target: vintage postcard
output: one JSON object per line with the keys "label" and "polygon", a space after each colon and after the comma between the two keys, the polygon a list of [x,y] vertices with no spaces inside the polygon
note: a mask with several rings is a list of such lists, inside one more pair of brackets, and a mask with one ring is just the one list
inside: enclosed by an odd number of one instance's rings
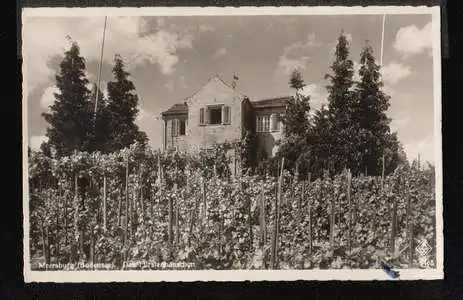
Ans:
{"label": "vintage postcard", "polygon": [[443,279],[440,28],[440,7],[377,7],[103,8],[25,8],[22,13],[24,210],[24,276],[26,282],[202,281],[380,280]]}

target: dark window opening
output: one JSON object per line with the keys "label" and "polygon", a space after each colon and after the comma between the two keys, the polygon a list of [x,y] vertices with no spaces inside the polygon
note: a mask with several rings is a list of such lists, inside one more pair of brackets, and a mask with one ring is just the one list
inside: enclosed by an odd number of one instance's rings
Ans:
{"label": "dark window opening", "polygon": [[209,108],[210,125],[211,124],[221,124],[222,122],[222,111],[220,107],[216,107],[218,108]]}
{"label": "dark window opening", "polygon": [[179,135],[185,135],[186,129],[186,121],[184,120],[180,120],[179,123]]}

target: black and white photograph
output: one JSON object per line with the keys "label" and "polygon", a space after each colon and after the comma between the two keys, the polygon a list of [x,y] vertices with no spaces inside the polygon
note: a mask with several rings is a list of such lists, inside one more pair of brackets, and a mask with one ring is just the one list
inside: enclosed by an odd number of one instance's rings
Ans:
{"label": "black and white photograph", "polygon": [[440,7],[373,7],[101,8],[24,8],[22,13],[23,99],[24,280],[28,282],[181,281],[338,280],[399,280],[443,278],[440,26]]}

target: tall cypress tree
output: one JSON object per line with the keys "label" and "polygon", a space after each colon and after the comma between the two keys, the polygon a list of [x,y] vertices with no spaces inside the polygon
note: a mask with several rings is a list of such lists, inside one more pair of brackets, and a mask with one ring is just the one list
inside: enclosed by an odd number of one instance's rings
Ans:
{"label": "tall cypress tree", "polygon": [[387,159],[388,164],[396,164],[398,160],[398,154],[399,148],[397,136],[391,134],[389,125],[391,120],[385,115],[390,105],[389,101],[390,97],[385,94],[381,89],[383,85],[380,72],[380,67],[376,62],[373,52],[373,48],[367,44],[363,49],[360,56],[360,62],[361,66],[359,72],[360,80],[356,85],[355,91],[357,102],[357,107],[353,117],[358,122],[359,128],[359,135],[358,152],[362,155],[360,170],[365,172],[370,175],[379,175],[382,169],[382,157],[384,154]]}
{"label": "tall cypress tree", "polygon": [[105,146],[110,135],[109,121],[110,119],[107,108],[107,102],[103,93],[98,87],[97,84],[93,84],[88,108],[89,109],[89,113],[93,115],[93,129],[91,133],[90,141],[90,145],[89,147],[90,151],[105,151]]}
{"label": "tall cypress tree", "polygon": [[65,52],[63,61],[60,64],[60,70],[56,78],[56,83],[59,93],[54,93],[55,101],[48,112],[42,114],[44,118],[49,125],[46,132],[48,139],[48,146],[53,147],[56,151],[57,156],[70,155],[74,150],[83,151],[88,150],[89,144],[89,135],[92,129],[92,115],[88,109],[90,92],[87,88],[88,81],[85,75],[85,60],[80,54],[80,50],[76,42],[72,42],[70,49]]}
{"label": "tall cypress tree", "polygon": [[138,112],[138,97],[135,93],[135,87],[133,83],[129,78],[130,74],[124,69],[125,67],[121,56],[116,55],[114,61],[113,73],[114,77],[114,81],[108,82],[107,88],[108,92],[108,102],[106,108],[109,119],[109,128],[111,128],[111,135],[107,142],[106,151],[112,152],[129,146],[135,142],[138,142],[144,145],[147,143],[147,135],[139,129],[135,122]]}
{"label": "tall cypress tree", "polygon": [[310,126],[309,117],[310,105],[309,103],[310,97],[302,94],[302,90],[306,85],[299,70],[294,70],[290,76],[289,85],[291,88],[295,90],[295,96],[289,102],[286,108],[286,112],[282,120],[283,126],[283,134],[278,151],[276,155],[276,159],[280,159],[281,157],[285,157],[285,164],[288,169],[294,169],[297,163],[305,167],[298,170],[303,174],[307,171],[304,169],[308,165],[301,162],[308,156],[310,137]]}
{"label": "tall cypress tree", "polygon": [[352,91],[354,70],[352,60],[349,59],[349,43],[343,32],[340,33],[335,51],[335,58],[330,67],[332,74],[326,74],[324,78],[329,80],[330,84],[326,86],[328,93],[328,104],[330,128],[330,143],[332,144],[329,162],[325,167],[335,173],[340,171],[346,167],[352,168],[355,163],[355,152],[351,150],[355,142],[355,124],[352,123],[351,115],[355,105]]}
{"label": "tall cypress tree", "polygon": [[309,125],[309,121],[308,116],[310,109],[309,101],[310,97],[302,94],[303,89],[306,85],[302,77],[301,73],[297,70],[293,70],[293,71],[290,77],[289,84],[290,88],[295,89],[295,97],[292,98],[286,109],[286,113],[282,120],[284,125],[283,134],[288,137],[292,135],[303,136],[308,133]]}
{"label": "tall cypress tree", "polygon": [[320,109],[316,111],[312,119],[313,126],[311,132],[312,130],[312,136],[313,142],[311,148],[312,149],[311,170],[314,179],[323,176],[323,170],[328,164],[332,150],[331,136],[332,130],[331,128],[332,124],[330,118],[330,113],[327,107],[323,105]]}

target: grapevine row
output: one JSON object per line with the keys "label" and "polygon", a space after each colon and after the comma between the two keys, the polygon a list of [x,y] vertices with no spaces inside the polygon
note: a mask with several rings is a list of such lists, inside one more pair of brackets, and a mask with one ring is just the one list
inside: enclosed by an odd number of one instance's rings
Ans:
{"label": "grapevine row", "polygon": [[29,158],[30,248],[33,268],[40,269],[40,263],[69,265],[85,261],[89,265],[106,264],[111,269],[138,268],[153,266],[142,262],[186,263],[193,264],[195,269],[255,269],[370,268],[374,267],[377,260],[386,258],[403,267],[417,266],[417,257],[413,254],[414,242],[424,238],[433,246],[435,239],[433,172],[402,166],[387,177],[352,177],[348,171],[333,177],[327,176],[314,180],[309,177],[303,180],[285,170],[276,177],[245,173],[235,177],[230,170],[231,160],[220,147],[213,151],[190,154],[173,151],[153,152],[134,146],[112,154],[78,153],[57,160],[34,152]]}

